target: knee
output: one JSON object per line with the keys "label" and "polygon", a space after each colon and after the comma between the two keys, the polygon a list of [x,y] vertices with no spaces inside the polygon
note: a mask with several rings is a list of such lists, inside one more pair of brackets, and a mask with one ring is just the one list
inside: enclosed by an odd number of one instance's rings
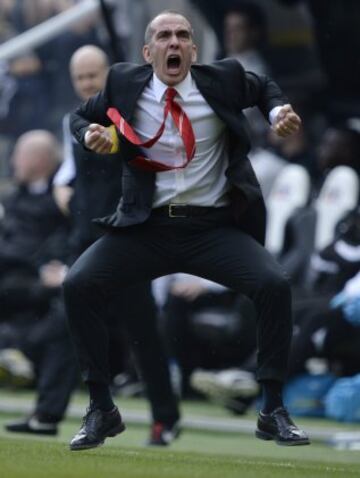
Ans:
{"label": "knee", "polygon": [[72,266],[68,272],[64,281],[63,286],[63,290],[65,301],[69,300],[73,297],[78,297],[84,290],[88,290],[89,286],[89,281],[86,274],[80,269]]}
{"label": "knee", "polygon": [[291,288],[290,284],[289,279],[286,275],[282,270],[278,270],[274,271],[269,271],[262,276],[259,282],[259,287],[258,289],[275,297],[282,298],[285,300],[291,300]]}

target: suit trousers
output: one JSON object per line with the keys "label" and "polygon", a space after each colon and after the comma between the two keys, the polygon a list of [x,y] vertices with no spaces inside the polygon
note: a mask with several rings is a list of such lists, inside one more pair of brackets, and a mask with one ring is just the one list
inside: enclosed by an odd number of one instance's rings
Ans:
{"label": "suit trousers", "polygon": [[[151,288],[151,282],[147,282],[128,287],[119,288],[111,301],[103,303],[102,308],[101,321],[103,327],[98,339],[93,342],[92,348],[96,351],[93,358],[81,347],[79,357],[83,378],[87,381],[103,382],[105,377],[106,382],[110,382],[108,359],[109,351],[105,351],[106,356],[102,356],[102,351],[108,349],[109,319],[111,324],[110,332],[116,330],[116,323],[120,320],[125,329],[131,350],[134,352],[139,371],[144,384],[151,409],[152,421],[172,424],[179,419],[179,413],[177,400],[171,385],[167,359],[158,329],[157,311]],[[97,361],[96,356],[101,356],[103,363],[101,368],[103,372],[101,378],[92,364]],[[70,331],[73,323],[70,320]]]}
{"label": "suit trousers", "polygon": [[282,269],[269,252],[254,239],[235,225],[230,208],[210,208],[202,216],[180,217],[169,217],[157,214],[156,208],[145,223],[111,230],[84,252],[71,268],[64,283],[65,302],[71,330],[84,375],[89,380],[106,382],[108,375],[107,352],[107,336],[104,324],[104,307],[121,291],[144,281],[150,281],[158,277],[178,272],[188,273],[211,280],[246,295],[253,300],[257,312],[258,380],[272,380],[285,381],[292,331],[291,306],[291,293],[289,283]]}

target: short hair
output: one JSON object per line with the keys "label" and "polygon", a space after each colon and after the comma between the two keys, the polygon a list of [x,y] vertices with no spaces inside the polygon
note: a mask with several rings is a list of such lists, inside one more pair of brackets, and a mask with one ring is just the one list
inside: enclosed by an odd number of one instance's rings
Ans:
{"label": "short hair", "polygon": [[99,47],[95,45],[91,44],[87,44],[78,48],[72,55],[70,59],[70,71],[73,67],[75,63],[76,64],[78,60],[83,58],[84,55],[94,55],[104,63],[104,67],[109,68],[109,59],[105,51]]}
{"label": "short hair", "polygon": [[259,37],[259,42],[265,43],[267,38],[267,34],[268,26],[267,17],[262,7],[258,5],[245,1],[227,9],[225,13],[225,16],[229,14],[237,14],[246,18],[246,20],[250,28],[258,31]]}
{"label": "short hair", "polygon": [[193,36],[193,29],[189,20],[185,15],[180,12],[176,10],[171,9],[167,9],[160,12],[154,17],[153,17],[147,25],[145,30],[144,39],[144,43],[147,44],[151,41],[154,31],[152,27],[154,20],[160,16],[164,15],[169,14],[180,16],[184,18],[188,23],[190,27],[191,36]]}

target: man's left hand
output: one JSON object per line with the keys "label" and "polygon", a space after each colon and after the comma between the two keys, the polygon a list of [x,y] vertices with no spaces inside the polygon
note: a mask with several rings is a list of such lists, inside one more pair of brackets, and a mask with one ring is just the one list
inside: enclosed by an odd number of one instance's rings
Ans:
{"label": "man's left hand", "polygon": [[286,104],[281,108],[276,117],[275,121],[272,126],[272,128],[278,136],[285,137],[297,132],[300,128],[301,124],[301,120],[299,116],[295,112],[290,104]]}

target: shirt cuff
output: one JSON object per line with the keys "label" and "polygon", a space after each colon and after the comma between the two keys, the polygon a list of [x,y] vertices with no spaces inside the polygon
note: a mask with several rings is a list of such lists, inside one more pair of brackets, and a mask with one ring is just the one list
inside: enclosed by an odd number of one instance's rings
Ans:
{"label": "shirt cuff", "polygon": [[271,124],[272,125],[273,125],[279,112],[283,106],[283,105],[281,106],[277,106],[272,109],[269,114],[269,120]]}

